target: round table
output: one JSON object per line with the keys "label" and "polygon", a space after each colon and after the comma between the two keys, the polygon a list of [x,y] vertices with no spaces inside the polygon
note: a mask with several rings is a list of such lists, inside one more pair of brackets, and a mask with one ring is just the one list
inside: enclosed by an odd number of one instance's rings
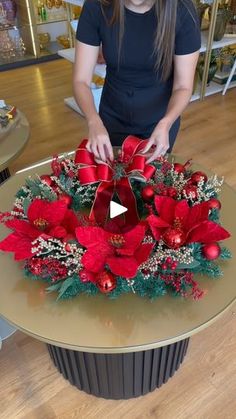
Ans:
{"label": "round table", "polygon": [[[6,134],[0,140],[0,184],[10,177],[9,164],[19,156],[25,147],[28,141],[30,129],[29,128],[29,124],[24,114],[18,110],[18,119],[16,125]],[[16,329],[0,318],[0,339],[6,339],[14,333]]]}
{"label": "round table", "polygon": [[[19,265],[13,261],[12,255],[0,253],[0,314],[12,324],[27,334],[46,343],[53,362],[65,378],[80,389],[100,397],[115,399],[124,399],[143,395],[159,387],[171,377],[179,367],[186,353],[190,337],[210,325],[230,307],[236,298],[236,285],[233,261],[221,262],[225,277],[217,280],[203,278],[199,279],[203,288],[208,291],[205,297],[198,302],[167,296],[151,301],[132,294],[122,296],[116,300],[111,300],[103,295],[93,297],[81,296],[68,301],[56,302],[55,294],[45,294],[46,285],[39,281],[26,280]],[[36,173],[40,175],[50,172],[49,163],[42,163],[33,169],[28,169],[12,177],[0,187],[1,210],[7,210],[11,208],[15,192],[24,182],[26,176]],[[229,186],[224,185],[221,192],[222,210],[222,220],[224,227],[233,233],[236,229],[236,194]],[[235,253],[236,242],[231,238],[226,245]],[[7,229],[1,225],[0,232],[0,239],[6,235]]]}
{"label": "round table", "polygon": [[16,159],[21,153],[26,145],[29,138],[29,124],[24,114],[18,110],[19,119],[14,127],[2,138],[0,138],[0,184],[10,176],[10,173],[8,167],[12,161]]}

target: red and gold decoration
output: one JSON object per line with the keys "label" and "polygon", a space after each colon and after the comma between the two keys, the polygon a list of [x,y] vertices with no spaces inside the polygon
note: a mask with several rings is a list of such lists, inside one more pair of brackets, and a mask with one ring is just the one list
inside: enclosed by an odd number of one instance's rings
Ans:
{"label": "red and gold decoration", "polygon": [[151,165],[146,164],[146,157],[142,152],[145,147],[145,140],[140,140],[136,137],[128,136],[122,146],[120,156],[114,162],[109,164],[103,162],[97,163],[93,154],[86,149],[87,140],[84,140],[77,150],[75,158],[75,163],[79,165],[78,172],[78,177],[82,185],[86,185],[99,183],[98,187],[96,191],[96,196],[90,213],[90,217],[96,219],[96,221],[101,222],[107,217],[110,202],[116,192],[122,205],[129,208],[127,215],[127,221],[133,223],[138,222],[138,215],[136,205],[136,200],[129,180],[137,177],[144,181],[150,180],[156,169]]}
{"label": "red and gold decoration", "polygon": [[[77,150],[74,159],[65,157],[61,159],[54,157],[51,165],[53,173],[29,178],[17,193],[12,211],[0,214],[0,222],[10,229],[11,233],[0,242],[0,251],[14,253],[15,261],[23,261],[25,273],[27,277],[48,282],[47,292],[58,292],[58,299],[66,299],[85,293],[92,295],[99,293],[115,298],[124,293],[132,292],[140,296],[154,298],[169,293],[183,297],[198,299],[205,294],[194,278],[194,274],[203,274],[214,278],[222,275],[221,267],[217,261],[231,258],[230,251],[220,243],[231,235],[219,223],[221,204],[217,196],[223,181],[214,176],[209,177],[202,171],[192,172],[190,161],[183,164],[160,158],[150,164],[146,164],[146,156],[142,153],[146,142],[130,135],[125,140],[121,149],[114,161],[107,163],[97,160],[92,153],[87,150],[87,140],[83,141]],[[113,219],[109,219],[109,204],[112,199],[129,209],[126,213]]]}

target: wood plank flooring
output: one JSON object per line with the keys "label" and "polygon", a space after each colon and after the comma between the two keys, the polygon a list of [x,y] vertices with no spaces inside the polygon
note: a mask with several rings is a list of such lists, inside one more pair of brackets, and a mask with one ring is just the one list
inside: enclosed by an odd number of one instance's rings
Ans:
{"label": "wood plank flooring", "polygon": [[[185,362],[173,378],[159,390],[140,398],[126,401],[113,401],[95,398],[73,388],[57,371],[52,364],[44,344],[18,332],[4,342],[0,355],[0,419],[49,419],[53,418],[66,419],[74,418],[87,419],[93,418],[100,419],[141,419],[146,418],[169,419],[236,419],[236,305],[223,316],[223,317],[210,327],[192,338]],[[50,155],[74,149],[81,139],[86,136],[87,130],[84,119],[64,105],[63,98],[72,95],[71,78],[71,64],[61,60],[53,62],[0,73],[0,96],[9,103],[17,106],[25,113],[30,122],[31,130],[30,141],[23,153],[11,167],[12,172]],[[236,189],[236,89],[231,89],[224,98],[220,94],[207,98],[203,101],[190,104],[183,117],[182,126],[174,152],[192,159],[220,175],[224,175],[227,182]]]}

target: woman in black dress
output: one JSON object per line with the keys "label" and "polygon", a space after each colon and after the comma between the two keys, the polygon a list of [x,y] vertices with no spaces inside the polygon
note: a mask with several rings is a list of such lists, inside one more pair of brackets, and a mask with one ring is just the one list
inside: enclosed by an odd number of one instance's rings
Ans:
{"label": "woman in black dress", "polygon": [[[102,160],[113,159],[112,145],[121,145],[125,137],[131,134],[148,140],[145,152],[149,152],[149,162],[171,150],[177,135],[180,123],[180,116],[191,98],[194,75],[201,43],[199,23],[195,8],[191,0],[86,0],[84,4],[77,28],[76,55],[73,80],[75,97],[87,120],[89,130],[88,141],[88,149],[94,153],[96,157]],[[100,44],[102,44],[103,53],[107,66],[106,77],[100,105],[99,115],[96,111],[90,87],[93,73],[98,57]]]}

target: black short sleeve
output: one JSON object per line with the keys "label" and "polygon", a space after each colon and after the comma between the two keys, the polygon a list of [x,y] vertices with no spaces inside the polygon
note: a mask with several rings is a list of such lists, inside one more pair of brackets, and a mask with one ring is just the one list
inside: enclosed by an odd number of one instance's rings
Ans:
{"label": "black short sleeve", "polygon": [[100,19],[101,11],[99,2],[96,0],[86,0],[83,6],[81,14],[78,23],[76,35],[76,39],[86,44],[94,46],[99,46],[101,42],[100,33],[99,26],[100,28]]}
{"label": "black short sleeve", "polygon": [[201,36],[199,20],[196,10],[194,6],[191,1],[184,1],[179,9],[177,19],[177,26],[175,42],[175,55],[181,55],[190,54],[194,52],[199,50],[201,46]]}

